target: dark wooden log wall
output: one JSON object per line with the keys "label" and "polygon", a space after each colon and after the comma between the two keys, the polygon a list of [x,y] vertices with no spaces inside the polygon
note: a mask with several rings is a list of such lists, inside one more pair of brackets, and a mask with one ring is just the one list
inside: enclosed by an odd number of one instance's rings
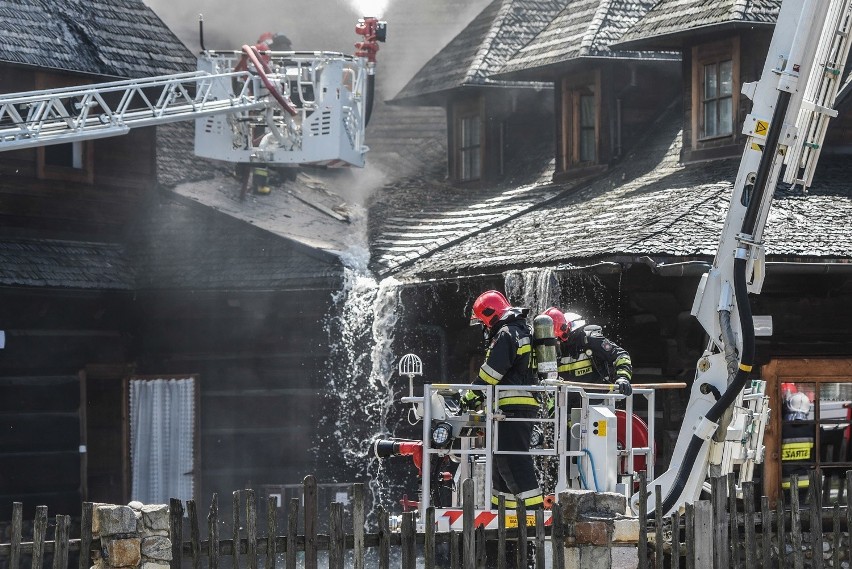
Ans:
{"label": "dark wooden log wall", "polygon": [[[322,324],[331,304],[331,288],[275,293],[140,293],[135,302],[141,313],[136,349],[139,356],[137,372],[148,375],[162,373],[198,373],[201,399],[201,487],[205,496],[212,492],[226,493],[236,487],[256,487],[263,484],[297,484],[315,468],[309,448],[315,433],[324,380],[322,373],[327,363],[329,341]],[[316,473],[324,480],[334,473]]]}

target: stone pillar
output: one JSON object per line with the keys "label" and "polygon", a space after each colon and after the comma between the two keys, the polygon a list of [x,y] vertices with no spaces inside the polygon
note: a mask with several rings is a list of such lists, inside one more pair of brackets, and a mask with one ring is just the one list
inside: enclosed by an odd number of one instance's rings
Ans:
{"label": "stone pillar", "polygon": [[101,548],[99,553],[95,555],[93,569],[168,569],[171,558],[171,541],[169,537],[169,512],[168,505],[144,505],[139,502],[132,502],[127,506],[100,504],[94,504],[92,527],[93,539],[100,539]]}
{"label": "stone pillar", "polygon": [[627,515],[627,502],[625,496],[617,493],[598,493],[586,490],[569,490],[559,494],[559,506],[562,510],[563,530],[565,537],[565,549],[566,567],[573,569],[628,569],[637,567],[638,563],[637,547],[639,526],[637,518]]}

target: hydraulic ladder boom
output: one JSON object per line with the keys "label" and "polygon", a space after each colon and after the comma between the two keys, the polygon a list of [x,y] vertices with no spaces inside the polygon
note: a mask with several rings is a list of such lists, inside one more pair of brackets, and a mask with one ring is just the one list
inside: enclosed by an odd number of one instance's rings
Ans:
{"label": "hydraulic ladder boom", "polygon": [[[661,486],[665,516],[698,498],[708,475],[726,475],[739,465],[739,483],[750,479],[752,464],[762,462],[763,423],[767,414],[762,381],[748,381],[754,364],[754,328],[748,294],[761,292],[764,275],[763,232],[772,198],[785,162],[787,167],[785,180],[805,185],[810,183],[828,118],[836,114],[831,108],[849,49],[850,0],[783,0],[763,72],[759,81],[743,85],[742,92],[753,101],[752,112],[746,117],[742,132],[747,138],[717,253],[711,269],[701,279],[692,310],[711,340],[697,367],[696,376],[669,470],[650,483],[650,488]],[[655,495],[651,491],[647,510],[654,512]]]}
{"label": "hydraulic ladder boom", "polygon": [[[350,56],[334,52],[259,52],[245,45],[242,52],[204,52],[199,58],[197,72],[22,93],[0,95],[0,151],[81,141],[125,134],[132,128],[196,119],[196,155],[233,162],[258,162],[281,165],[362,166],[368,148],[363,141],[374,78],[374,62],[360,56]],[[246,70],[234,71],[241,59],[248,57],[254,62]]]}

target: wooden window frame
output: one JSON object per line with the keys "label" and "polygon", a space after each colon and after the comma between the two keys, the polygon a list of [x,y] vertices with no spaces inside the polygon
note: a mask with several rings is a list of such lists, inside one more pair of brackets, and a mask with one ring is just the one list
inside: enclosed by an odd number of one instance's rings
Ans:
{"label": "wooden window frame", "polygon": [[[82,164],[80,168],[54,165],[48,163],[45,146],[36,147],[36,175],[38,179],[47,180],[63,180],[81,182],[89,184],[94,182],[94,142],[90,140],[65,143],[64,144],[78,145],[82,154]],[[76,86],[87,83],[80,77],[51,75],[41,72],[36,72],[35,77],[36,90],[42,90],[52,88]]]}
{"label": "wooden window frame", "polygon": [[[601,85],[600,74],[597,70],[591,73],[564,78],[562,84],[561,110],[562,120],[560,137],[562,142],[561,162],[562,172],[601,164]],[[594,97],[594,159],[590,161],[581,161],[581,135],[584,128],[581,124],[582,112],[581,102],[582,98],[590,95]]]}
{"label": "wooden window frame", "polygon": [[[814,384],[818,394],[820,385],[827,383],[852,383],[852,358],[781,358],[772,360],[761,368],[761,378],[767,382],[766,391],[769,396],[770,418],[764,435],[765,455],[763,470],[763,492],[769,499],[774,508],[780,492],[781,480],[781,462],[780,458],[782,429],[782,416],[781,383]],[[815,437],[815,468],[820,469],[821,460],[819,446],[821,433],[816,428]],[[818,423],[821,419],[817,408],[814,421]]]}
{"label": "wooden window frame", "polygon": [[[691,94],[692,104],[691,108],[692,150],[699,149],[702,143],[727,139],[734,143],[737,135],[739,110],[739,102],[741,87],[740,64],[741,54],[739,37],[735,36],[729,39],[713,43],[697,45],[692,47]],[[731,133],[704,136],[704,70],[706,65],[719,64],[730,60],[732,64],[731,122]]]}
{"label": "wooden window frame", "polygon": [[[485,154],[485,126],[481,99],[476,100],[455,104],[454,109],[454,134],[453,138],[454,174],[455,180],[461,183],[479,182],[484,176]],[[479,127],[478,144],[465,147],[463,144],[464,122],[472,121]],[[463,177],[465,170],[465,156],[467,152],[476,153],[478,148],[479,165],[478,172],[468,177]]]}

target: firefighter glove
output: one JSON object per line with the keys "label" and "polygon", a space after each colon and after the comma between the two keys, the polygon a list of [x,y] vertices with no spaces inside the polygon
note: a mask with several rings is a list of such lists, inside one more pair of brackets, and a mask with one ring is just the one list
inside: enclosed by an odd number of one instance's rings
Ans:
{"label": "firefighter glove", "polygon": [[462,411],[478,411],[482,405],[483,400],[483,396],[481,392],[472,390],[466,390],[461,396],[461,405]]}
{"label": "firefighter glove", "polygon": [[632,393],[632,387],[629,381],[623,378],[616,379],[615,385],[619,393],[626,396],[630,396]]}

